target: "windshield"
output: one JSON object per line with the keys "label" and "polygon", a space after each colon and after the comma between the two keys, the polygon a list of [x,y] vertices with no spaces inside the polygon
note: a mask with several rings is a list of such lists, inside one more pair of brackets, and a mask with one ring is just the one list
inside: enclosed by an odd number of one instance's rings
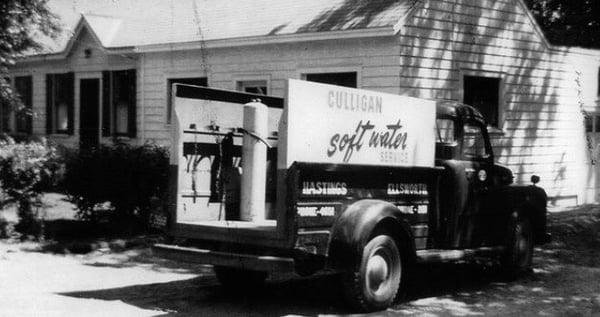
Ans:
{"label": "windshield", "polygon": [[439,143],[451,143],[455,142],[455,125],[453,120],[449,119],[436,119],[437,141]]}

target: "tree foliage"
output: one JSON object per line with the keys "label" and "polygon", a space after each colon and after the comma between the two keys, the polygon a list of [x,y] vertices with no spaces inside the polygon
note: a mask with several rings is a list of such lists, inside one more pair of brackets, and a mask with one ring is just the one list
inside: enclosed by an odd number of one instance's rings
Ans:
{"label": "tree foliage", "polygon": [[0,0],[0,103],[8,102],[9,104],[18,106],[22,104],[14,94],[5,78],[9,67],[15,63],[16,59],[28,51],[42,48],[36,40],[38,35],[42,35],[53,37],[57,35],[59,30],[58,18],[50,12],[47,6],[48,0]]}
{"label": "tree foliage", "polygon": [[42,206],[41,201],[42,192],[50,188],[60,165],[55,148],[49,144],[45,140],[19,143],[9,137],[4,140],[0,140],[0,194],[0,210],[7,204],[16,204],[19,218],[19,222],[15,228],[19,232],[36,236],[41,235],[41,221],[38,212]]}
{"label": "tree foliage", "polygon": [[591,48],[600,48],[600,0],[526,0],[526,2],[544,31],[547,37],[551,43],[559,45],[576,46]]}

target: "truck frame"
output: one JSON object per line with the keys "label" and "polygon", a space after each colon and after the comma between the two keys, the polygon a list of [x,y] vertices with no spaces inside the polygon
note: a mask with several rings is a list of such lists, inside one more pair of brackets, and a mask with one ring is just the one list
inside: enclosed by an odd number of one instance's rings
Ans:
{"label": "truck frame", "polygon": [[[546,226],[546,192],[536,185],[540,178],[533,176],[531,185],[514,185],[512,171],[496,163],[485,120],[475,108],[453,101],[437,101],[435,120],[435,160],[433,166],[389,166],[295,161],[285,169],[275,168],[278,157],[276,136],[262,137],[261,142],[274,147],[266,149],[267,169],[266,204],[271,206],[268,218],[257,221],[241,221],[239,216],[239,169],[243,148],[240,140],[250,132],[213,123],[200,130],[195,124],[174,131],[175,155],[171,163],[171,186],[167,233],[176,243],[155,244],[154,251],[161,256],[179,260],[213,265],[218,279],[225,287],[238,288],[262,283],[271,272],[285,272],[308,276],[322,271],[339,274],[348,303],[361,312],[385,309],[409,286],[409,281],[415,278],[413,268],[420,263],[452,261],[481,256],[498,258],[507,276],[516,277],[529,271],[532,263],[534,245],[548,242],[550,238]],[[223,107],[222,102],[238,108],[259,98],[275,116],[280,116],[285,99],[176,84],[174,88],[174,106],[180,97],[186,100],[201,100],[210,106]],[[184,193],[178,188],[178,181],[190,160],[202,161],[198,157],[212,158],[205,170],[207,192]],[[220,215],[207,219],[185,219],[177,199],[187,194],[216,206],[206,212]]]}

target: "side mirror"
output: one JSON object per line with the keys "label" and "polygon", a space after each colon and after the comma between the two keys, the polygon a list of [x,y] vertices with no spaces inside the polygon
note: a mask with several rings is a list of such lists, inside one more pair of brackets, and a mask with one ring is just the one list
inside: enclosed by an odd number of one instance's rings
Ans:
{"label": "side mirror", "polygon": [[537,185],[535,184],[539,183],[540,179],[540,177],[536,175],[532,175],[531,178],[531,183],[532,181],[533,185]]}

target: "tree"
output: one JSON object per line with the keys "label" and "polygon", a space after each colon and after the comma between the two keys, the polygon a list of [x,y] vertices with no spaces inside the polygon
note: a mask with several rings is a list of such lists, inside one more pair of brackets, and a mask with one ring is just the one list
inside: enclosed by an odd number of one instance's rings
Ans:
{"label": "tree", "polygon": [[15,61],[25,53],[31,50],[37,50],[42,47],[36,40],[36,35],[42,35],[54,37],[58,34],[59,28],[57,17],[50,12],[47,6],[48,0],[0,0],[0,104],[9,104],[15,109],[22,109],[23,105],[14,93],[6,79],[9,67],[14,65]]}
{"label": "tree", "polygon": [[572,46],[578,46],[590,48],[600,48],[600,1],[596,0],[526,0],[527,4],[541,26],[550,42],[554,44]]}

